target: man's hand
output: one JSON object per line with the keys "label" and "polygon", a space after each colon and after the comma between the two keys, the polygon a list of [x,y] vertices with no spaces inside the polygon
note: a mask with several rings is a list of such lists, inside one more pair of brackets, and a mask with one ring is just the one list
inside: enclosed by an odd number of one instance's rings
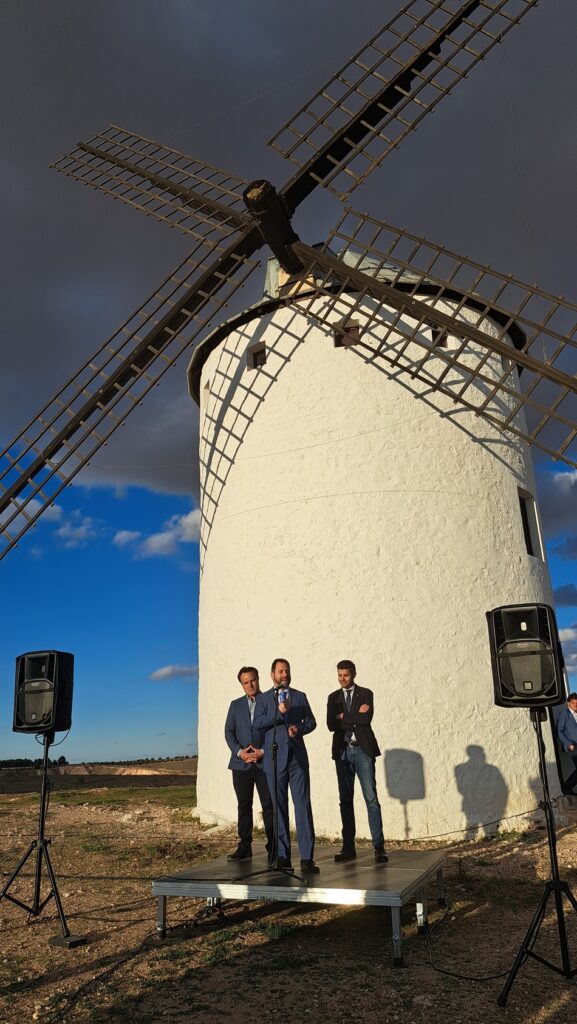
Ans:
{"label": "man's hand", "polygon": [[253,763],[257,760],[256,751],[252,744],[247,747],[241,750],[239,755],[241,760],[246,763]]}
{"label": "man's hand", "polygon": [[290,726],[289,724],[287,731],[290,738],[295,738],[299,733],[298,725],[292,724]]}
{"label": "man's hand", "polygon": [[575,749],[575,745],[573,744],[569,744],[569,748],[568,746],[569,751],[573,751]]}
{"label": "man's hand", "polygon": [[342,711],[341,713],[337,714],[336,718],[339,720],[340,720],[343,718],[344,714]]}
{"label": "man's hand", "polygon": [[362,704],[359,709],[359,713],[366,713],[370,710],[370,706],[367,704]]}
{"label": "man's hand", "polygon": [[279,702],[278,706],[279,710],[282,714],[286,713],[289,709],[290,705],[289,701],[285,702]]}

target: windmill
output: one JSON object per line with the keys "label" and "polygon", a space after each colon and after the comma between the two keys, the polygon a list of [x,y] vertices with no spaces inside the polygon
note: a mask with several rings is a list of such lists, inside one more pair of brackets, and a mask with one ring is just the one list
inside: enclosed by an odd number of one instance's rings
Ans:
{"label": "windmill", "polygon": [[[575,347],[575,306],[392,226],[347,209],[324,246],[314,249],[296,237],[289,220],[296,209],[319,184],[346,198],[535,4],[537,0],[412,0],[271,141],[298,169],[278,192],[268,182],[249,182],[113,125],[56,163],[56,168],[192,236],[195,248],[155,293],[74,375],[5,449],[0,508],[5,555],[176,360],[203,335],[254,270],[256,254],[266,242],[281,266],[269,307],[258,312],[275,336],[276,371],[262,364],[262,340],[255,345],[255,310],[199,344],[190,372],[192,388],[216,406],[214,414],[203,407],[204,612],[206,672],[222,678],[222,665],[208,666],[208,649],[227,659],[216,634],[232,621],[230,657],[239,660],[239,638],[266,658],[273,622],[255,621],[255,607],[224,609],[217,595],[226,568],[244,579],[254,559],[255,544],[239,547],[236,535],[215,544],[216,514],[258,513],[258,504],[240,506],[232,468],[246,461],[250,433],[242,435],[243,457],[237,459],[239,440],[233,421],[242,416],[262,432],[272,401],[305,350],[317,351],[328,333],[349,358],[346,372],[332,381],[338,391],[357,378],[357,406],[362,409],[368,370],[392,408],[395,394],[407,401],[396,415],[414,420],[415,400],[433,415],[442,450],[463,463],[462,440],[469,452],[479,449],[501,480],[513,481],[521,534],[539,544],[528,443],[576,467],[575,380],[571,373]],[[499,551],[502,573],[520,601],[550,597],[545,563],[519,570]],[[214,374],[223,375],[219,345],[223,338],[234,338],[237,378],[229,373],[222,392],[214,391]],[[377,627],[350,633],[343,620],[339,640],[332,617],[332,639],[374,650]],[[219,703],[201,710],[201,745],[221,732]],[[231,401],[233,381],[247,391],[240,369],[247,352],[255,361],[245,406]],[[303,623],[295,620],[293,632],[277,632],[289,615],[285,592],[275,635],[288,644],[302,634]],[[410,527],[421,544],[439,534],[423,512]],[[222,779],[213,772],[214,783],[205,785],[204,803],[218,811]],[[516,735],[518,775],[526,775],[522,734]],[[255,546],[266,550],[270,540],[260,516]],[[462,478],[449,480],[443,460],[435,466],[435,478],[463,486]],[[267,490],[257,471],[248,481],[249,494]],[[431,441],[430,419],[418,441],[427,456]],[[505,601],[494,597],[493,564],[485,582],[492,596],[486,607]],[[325,619],[319,670],[331,640]],[[464,465],[470,478],[481,470],[467,455]],[[402,464],[416,441],[400,444]],[[497,486],[494,474],[484,479],[488,493]],[[362,365],[362,378],[351,372],[352,361]],[[327,758],[317,732],[318,760]],[[443,578],[457,578],[459,560]],[[516,785],[521,806],[526,787]],[[293,436],[283,440],[295,449]],[[409,584],[417,592],[417,576]]]}

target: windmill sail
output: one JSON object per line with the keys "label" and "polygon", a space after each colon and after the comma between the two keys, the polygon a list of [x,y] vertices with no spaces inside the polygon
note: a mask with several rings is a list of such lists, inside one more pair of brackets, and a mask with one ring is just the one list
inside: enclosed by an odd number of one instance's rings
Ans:
{"label": "windmill sail", "polygon": [[319,183],[344,200],[418,125],[528,12],[539,0],[412,0],[343,67],[268,143],[302,170],[284,191],[294,205]]}
{"label": "windmill sail", "polygon": [[222,241],[250,223],[243,205],[242,193],[247,184],[243,179],[168,147],[111,124],[86,142],[78,143],[77,147],[52,165],[56,170],[127,204],[164,223],[217,248]]}
{"label": "windmill sail", "polygon": [[308,263],[306,273],[289,287],[293,300],[301,293],[307,310],[316,318],[336,329],[347,343],[358,343],[358,353],[377,364],[381,360],[451,399],[454,404],[471,410],[481,417],[577,469],[577,306],[542,290],[456,254],[408,232],[347,209],[322,250],[314,250],[300,242],[294,246],[300,258]]}
{"label": "windmill sail", "polygon": [[166,279],[161,286],[98,350],[40,411],[0,454],[0,559],[10,550],[78,472],[108,440],[114,431],[228,302],[258,264],[246,254],[243,245],[251,251],[249,232],[211,265],[212,249],[199,242],[193,251]]}

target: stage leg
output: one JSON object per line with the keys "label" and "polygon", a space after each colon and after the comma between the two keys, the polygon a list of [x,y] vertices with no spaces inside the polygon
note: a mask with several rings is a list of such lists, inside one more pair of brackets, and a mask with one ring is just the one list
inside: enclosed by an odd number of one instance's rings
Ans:
{"label": "stage leg", "polygon": [[443,868],[440,868],[437,873],[436,879],[437,895],[437,901],[440,906],[446,906],[446,902],[444,885],[444,881]]}
{"label": "stage leg", "polygon": [[392,938],[393,948],[393,967],[398,968],[403,966],[402,947],[401,911],[399,907],[391,907]]}
{"label": "stage leg", "polygon": [[167,896],[159,896],[157,900],[157,916],[156,927],[157,937],[163,940],[166,936],[166,908]]}
{"label": "stage leg", "polygon": [[424,934],[428,932],[428,916],[426,891],[424,888],[419,892],[416,904],[417,930],[420,934]]}

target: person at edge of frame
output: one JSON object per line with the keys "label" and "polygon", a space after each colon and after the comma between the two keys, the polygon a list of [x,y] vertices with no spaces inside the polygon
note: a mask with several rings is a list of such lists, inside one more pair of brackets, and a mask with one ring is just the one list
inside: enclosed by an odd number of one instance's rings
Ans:
{"label": "person at edge of frame", "polygon": [[577,783],[577,693],[572,692],[568,695],[565,707],[560,712],[556,724],[558,738],[564,750],[573,758],[574,770],[565,781],[565,789],[574,790]]}
{"label": "person at edge of frame", "polygon": [[337,665],[338,689],[329,695],[327,705],[327,728],[333,733],[332,746],[332,757],[335,762],[338,785],[342,826],[342,849],[334,858],[336,862],[346,862],[356,858],[355,836],[356,830],[354,807],[354,793],[355,779],[358,775],[367,810],[375,861],[379,864],[389,861],[385,849],[381,810],[377,795],[375,765],[376,757],[380,756],[380,750],[371,726],[374,705],[372,691],[355,683],[356,667],[351,660],[340,660]]}
{"label": "person at edge of frame", "polygon": [[255,716],[255,726],[264,732],[264,765],[274,806],[273,734],[276,738],[277,755],[278,859],[278,865],[287,869],[292,868],[289,824],[288,796],[289,786],[294,805],[298,846],[301,858],[300,866],[303,873],[316,874],[320,870],[313,860],[315,837],[310,795],[310,781],[308,757],[303,737],[316,729],[316,722],[305,694],[291,687],[290,663],[285,658],[274,658],[271,668],[272,689],[259,696]]}
{"label": "person at edge of frame", "polygon": [[267,838],[266,848],[270,864],[274,855],[274,845],[273,808],[267,781],[263,768],[264,751],[262,746],[263,734],[254,724],[256,704],[260,691],[258,670],[251,666],[242,666],[237,676],[245,695],[231,702],[225,724],[225,737],[232,754],[228,766],[232,773],[232,779],[238,806],[238,846],[228,857],[228,861],[240,861],[252,858],[253,810],[254,790],[256,786],[262,809],[263,821]]}

